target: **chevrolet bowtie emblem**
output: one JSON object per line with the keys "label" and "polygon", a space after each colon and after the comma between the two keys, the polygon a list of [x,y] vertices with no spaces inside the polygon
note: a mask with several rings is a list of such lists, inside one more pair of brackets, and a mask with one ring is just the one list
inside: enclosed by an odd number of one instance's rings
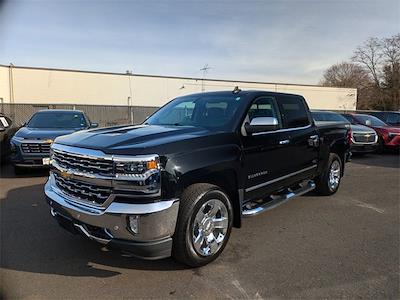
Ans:
{"label": "chevrolet bowtie emblem", "polygon": [[65,179],[70,179],[72,177],[72,173],[70,173],[67,171],[61,171],[60,173],[61,177],[63,177]]}

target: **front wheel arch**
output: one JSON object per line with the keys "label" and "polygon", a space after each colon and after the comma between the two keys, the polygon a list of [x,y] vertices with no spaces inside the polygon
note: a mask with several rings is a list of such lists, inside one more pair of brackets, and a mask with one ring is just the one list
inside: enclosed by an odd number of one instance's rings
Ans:
{"label": "front wheel arch", "polygon": [[[186,188],[182,195],[175,232],[173,238],[173,242],[172,255],[176,260],[192,267],[202,266],[209,263],[217,258],[221,254],[229,239],[233,223],[233,209],[229,197],[217,186],[206,183],[197,183]],[[212,199],[216,199],[225,205],[227,213],[226,231],[223,239],[219,241],[220,245],[211,255],[203,256],[196,249],[194,238],[192,235],[196,218],[203,205],[207,203]],[[215,226],[216,230],[213,227],[210,232],[205,233],[208,237],[212,231],[211,242],[215,236],[218,227]]]}

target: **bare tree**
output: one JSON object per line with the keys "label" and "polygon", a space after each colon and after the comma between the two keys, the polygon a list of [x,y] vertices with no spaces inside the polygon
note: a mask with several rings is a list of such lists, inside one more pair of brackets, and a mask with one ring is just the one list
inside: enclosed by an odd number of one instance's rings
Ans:
{"label": "bare tree", "polygon": [[358,88],[365,86],[370,81],[367,72],[363,68],[356,64],[348,62],[342,62],[337,64],[333,65],[324,72],[323,77],[321,84],[325,86],[337,87],[341,87]]}
{"label": "bare tree", "polygon": [[357,48],[354,53],[352,60],[367,70],[374,83],[374,91],[370,91],[376,98],[371,108],[387,110],[390,109],[399,109],[400,107],[399,101],[400,87],[400,83],[398,79],[399,66],[400,62],[400,33],[391,37],[382,39],[372,38],[368,39],[365,43]]}
{"label": "bare tree", "polygon": [[363,109],[367,109],[371,106],[369,102],[372,102],[374,98],[374,81],[370,77],[368,72],[362,67],[354,63],[348,62],[341,62],[330,67],[324,72],[323,77],[321,84],[325,86],[336,87],[353,88],[357,88],[358,92],[357,97],[358,108]]}
{"label": "bare tree", "polygon": [[369,71],[374,81],[377,88],[381,87],[380,86],[380,81],[381,71],[380,67],[382,60],[381,41],[376,38],[370,38],[361,46],[357,47],[352,58],[354,62],[358,63]]}
{"label": "bare tree", "polygon": [[400,109],[400,33],[391,37],[382,39],[374,38],[370,38],[355,50],[352,57],[352,62],[343,62],[332,66],[325,71],[321,83],[326,86],[349,87],[353,87],[358,89],[358,108],[368,109],[395,110]]}
{"label": "bare tree", "polygon": [[382,52],[385,63],[391,65],[392,67],[400,63],[400,34],[398,34],[392,37],[383,39],[382,44]]}

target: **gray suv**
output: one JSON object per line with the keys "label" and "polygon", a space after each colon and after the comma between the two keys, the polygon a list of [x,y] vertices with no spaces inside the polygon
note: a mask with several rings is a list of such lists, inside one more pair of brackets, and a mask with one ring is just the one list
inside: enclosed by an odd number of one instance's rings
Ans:
{"label": "gray suv", "polygon": [[82,111],[72,110],[43,110],[35,113],[27,123],[23,127],[18,130],[11,140],[11,159],[16,174],[21,174],[25,168],[39,168],[48,167],[50,159],[50,146],[56,137],[69,134],[81,130],[97,127],[98,123],[92,123]]}

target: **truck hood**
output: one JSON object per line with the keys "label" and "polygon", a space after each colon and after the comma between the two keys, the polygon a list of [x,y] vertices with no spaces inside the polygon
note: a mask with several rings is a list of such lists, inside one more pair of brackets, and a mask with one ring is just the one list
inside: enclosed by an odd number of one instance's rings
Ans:
{"label": "truck hood", "polygon": [[70,134],[76,131],[77,130],[71,129],[56,129],[36,128],[22,127],[16,132],[15,137],[17,137],[23,139],[39,140],[48,139],[54,140],[56,138],[60,136]]}
{"label": "truck hood", "polygon": [[71,146],[99,150],[109,154],[133,155],[144,154],[156,154],[181,153],[187,151],[192,151],[199,148],[206,147],[215,146],[219,144],[226,144],[232,142],[233,133],[215,132],[203,128],[184,126],[139,125],[137,126],[129,126],[105,128],[77,132],[70,135],[61,137],[56,139],[55,143]]}

